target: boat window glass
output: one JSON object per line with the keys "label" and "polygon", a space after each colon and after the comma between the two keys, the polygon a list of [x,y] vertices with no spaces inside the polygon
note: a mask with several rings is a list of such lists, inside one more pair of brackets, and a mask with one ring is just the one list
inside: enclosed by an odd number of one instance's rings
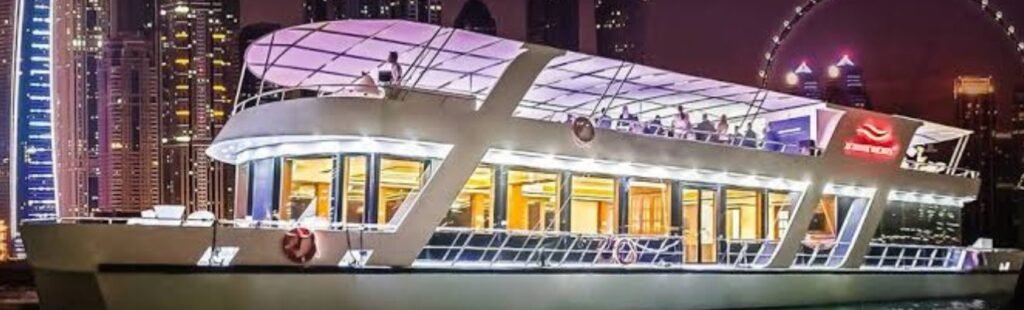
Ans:
{"label": "boat window glass", "polygon": [[538,230],[557,231],[559,217],[558,194],[559,177],[557,173],[552,173],[518,170],[510,170],[508,174],[508,194],[507,208],[508,228],[512,230]]}
{"label": "boat window glass", "polygon": [[610,177],[595,177],[575,175],[572,177],[571,194],[571,222],[570,231],[574,233],[595,234],[615,234],[617,223],[617,215],[615,195],[616,189],[615,179]]}
{"label": "boat window glass", "polygon": [[276,206],[275,200],[275,185],[276,181],[275,174],[276,159],[272,158],[262,159],[252,161],[251,165],[252,173],[252,191],[249,214],[253,220],[271,220],[273,215],[273,211]]}
{"label": "boat window glass", "polygon": [[683,213],[683,225],[682,230],[686,247],[685,252],[687,263],[715,263],[716,239],[715,233],[717,224],[716,209],[716,190],[712,187],[683,185],[681,194]]}
{"label": "boat window glass", "polygon": [[494,169],[486,166],[481,166],[476,169],[461,191],[452,205],[442,225],[454,227],[467,227],[476,229],[489,228],[493,228],[493,202],[494,180]]}
{"label": "boat window glass", "polygon": [[245,162],[238,165],[236,168],[234,196],[235,203],[231,210],[232,210],[231,216],[226,216],[223,218],[233,218],[238,219],[243,218],[247,215],[247,210],[250,206],[250,202],[249,200],[251,192],[250,187],[250,171],[252,164],[249,162]]}
{"label": "boat window glass", "polygon": [[901,244],[916,244],[945,246],[961,244],[961,208],[954,206],[948,206],[932,204],[897,201],[888,201],[885,212],[874,237],[874,242]]}
{"label": "boat window glass", "polygon": [[367,178],[366,172],[367,156],[363,155],[346,155],[344,161],[345,165],[344,170],[344,222],[349,223],[363,223],[363,215],[365,211],[366,184]]}
{"label": "boat window glass", "polygon": [[654,181],[633,180],[629,184],[629,233],[643,235],[664,235],[668,233],[670,224],[669,187],[666,182]]}
{"label": "boat window glass", "polygon": [[767,222],[767,239],[777,241],[781,239],[787,229],[789,221],[792,215],[792,211],[798,198],[800,193],[769,192],[768,197]]}
{"label": "boat window glass", "polygon": [[418,192],[421,185],[422,178],[425,165],[423,161],[386,158],[381,159],[379,194],[378,215],[378,223],[388,223],[402,204],[409,196],[412,192]]}
{"label": "boat window glass", "polygon": [[834,241],[838,231],[836,203],[837,196],[827,194],[822,196],[813,216],[807,231],[806,241],[805,244],[830,243]]}
{"label": "boat window glass", "polygon": [[761,218],[762,206],[761,191],[741,189],[726,189],[725,231],[725,235],[728,240],[755,240],[761,238]]}
{"label": "boat window glass", "polygon": [[307,216],[328,219],[330,211],[332,178],[334,166],[334,157],[302,157],[300,158],[286,158],[282,167],[281,206],[279,213],[279,218],[294,220]]}

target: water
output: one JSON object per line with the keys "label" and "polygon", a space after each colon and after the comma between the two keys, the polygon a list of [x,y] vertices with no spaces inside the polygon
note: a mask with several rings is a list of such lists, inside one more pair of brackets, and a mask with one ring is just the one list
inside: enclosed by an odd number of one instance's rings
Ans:
{"label": "water", "polygon": [[837,310],[860,309],[878,309],[899,310],[934,309],[977,310],[1000,309],[1009,309],[1004,307],[1013,296],[988,296],[984,297],[955,299],[944,299],[896,302],[876,303],[851,304],[824,306],[796,308],[797,309],[826,309]]}

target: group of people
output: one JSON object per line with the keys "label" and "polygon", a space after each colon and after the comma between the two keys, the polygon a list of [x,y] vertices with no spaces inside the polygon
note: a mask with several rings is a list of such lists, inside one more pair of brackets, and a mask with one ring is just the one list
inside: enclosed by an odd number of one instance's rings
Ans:
{"label": "group of people", "polygon": [[[727,118],[723,113],[717,123],[713,123],[708,114],[703,114],[700,122],[695,125],[691,122],[689,115],[681,105],[677,107],[677,114],[671,118],[671,122],[666,124],[665,119],[659,115],[648,121],[640,121],[637,114],[631,113],[628,106],[624,106],[619,118],[615,119],[608,115],[607,108],[604,108],[594,121],[595,127],[644,134],[717,143],[731,144],[750,148],[769,147],[770,143],[760,144],[759,136],[754,130],[751,123],[747,123],[744,131],[739,125],[732,126],[732,131]],[[772,141],[773,134],[766,128],[762,136],[767,141]],[[574,117],[569,115],[567,120],[571,121]]]}

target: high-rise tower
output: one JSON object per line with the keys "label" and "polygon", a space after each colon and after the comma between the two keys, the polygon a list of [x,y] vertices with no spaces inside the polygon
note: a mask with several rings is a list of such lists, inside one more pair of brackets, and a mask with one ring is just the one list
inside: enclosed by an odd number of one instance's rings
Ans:
{"label": "high-rise tower", "polygon": [[11,227],[14,217],[11,206],[11,177],[10,172],[11,128],[12,74],[14,18],[14,0],[0,0],[0,261],[8,259],[11,254]]}
{"label": "high-rise tower", "polygon": [[161,203],[186,205],[188,211],[209,210],[221,218],[228,216],[233,202],[233,167],[222,163],[215,163],[205,154],[205,150],[224,124],[232,108],[235,87],[240,69],[235,32],[238,26],[238,0],[160,0],[157,28],[160,89],[159,97],[161,112]]}
{"label": "high-rise tower", "polygon": [[873,108],[867,93],[862,68],[858,66],[851,60],[849,55],[843,55],[841,59],[835,64],[828,68],[828,79],[825,100],[832,103],[869,110]]}
{"label": "high-rise tower", "polygon": [[399,1],[389,0],[304,0],[303,5],[306,22],[313,22],[343,19],[400,19],[411,20],[425,23],[440,24],[442,7],[440,0],[403,0]]}
{"label": "high-rise tower", "polygon": [[983,179],[977,200],[969,204],[964,210],[965,240],[969,242],[979,237],[992,237],[994,230],[993,224],[999,222],[997,209],[993,204],[995,200],[995,183],[993,177],[996,173],[996,167],[993,154],[996,139],[996,118],[997,112],[994,100],[995,86],[991,77],[961,76],[954,81],[954,97],[959,127],[974,131],[964,151],[961,166],[979,171]]}
{"label": "high-rise tower", "polygon": [[643,63],[645,58],[643,53],[644,49],[644,28],[642,24],[645,7],[648,1],[644,0],[595,0],[595,15],[597,46],[598,54],[602,56],[639,63]]}
{"label": "high-rise tower", "polygon": [[819,82],[819,75],[812,70],[805,61],[800,64],[797,69],[787,74],[785,81],[789,89],[788,92],[794,95],[815,99],[821,99],[821,88]]}

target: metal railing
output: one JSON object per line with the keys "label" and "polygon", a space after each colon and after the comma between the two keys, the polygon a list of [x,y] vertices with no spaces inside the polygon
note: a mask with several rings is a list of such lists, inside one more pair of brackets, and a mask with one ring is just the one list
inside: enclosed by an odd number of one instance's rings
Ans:
{"label": "metal railing", "polygon": [[869,253],[865,255],[865,259],[862,269],[945,269],[960,270],[964,269],[964,263],[968,252],[966,248],[949,246],[908,245],[875,243],[871,243]]}
{"label": "metal railing", "polygon": [[237,101],[234,105],[232,113],[238,113],[244,110],[265,104],[300,98],[339,97],[351,97],[384,98],[387,92],[386,88],[380,86],[348,83],[346,84],[328,84],[306,85],[299,87],[295,87],[277,88],[259,93],[243,100]]}
{"label": "metal railing", "polygon": [[905,169],[925,172],[937,174],[946,174],[959,177],[975,179],[979,178],[979,172],[977,171],[960,167],[954,169],[950,167],[945,163],[937,162],[921,162],[904,159],[901,167]]}
{"label": "metal railing", "polygon": [[418,262],[435,263],[443,263],[452,265],[523,266],[555,267],[562,266],[638,265],[661,266],[680,265],[685,257],[681,236],[654,236],[622,235],[616,236],[548,231],[543,232],[507,230],[442,227],[437,229],[418,257]]}
{"label": "metal railing", "polygon": [[[720,145],[726,145],[748,149],[768,151],[791,154],[798,154],[810,156],[821,156],[822,148],[810,146],[803,146],[753,137],[753,138],[737,133],[720,133],[716,131],[699,130],[694,128],[684,129],[676,128],[655,123],[645,123],[641,121],[625,120],[612,120],[612,125],[607,127],[598,127],[618,132],[681,141],[689,141]],[[595,124],[601,120],[594,119]]]}
{"label": "metal railing", "polygon": [[773,254],[774,250],[778,243],[777,241],[763,239],[745,240],[738,240],[718,239],[718,263],[726,265],[740,267],[746,267],[766,264]]}

